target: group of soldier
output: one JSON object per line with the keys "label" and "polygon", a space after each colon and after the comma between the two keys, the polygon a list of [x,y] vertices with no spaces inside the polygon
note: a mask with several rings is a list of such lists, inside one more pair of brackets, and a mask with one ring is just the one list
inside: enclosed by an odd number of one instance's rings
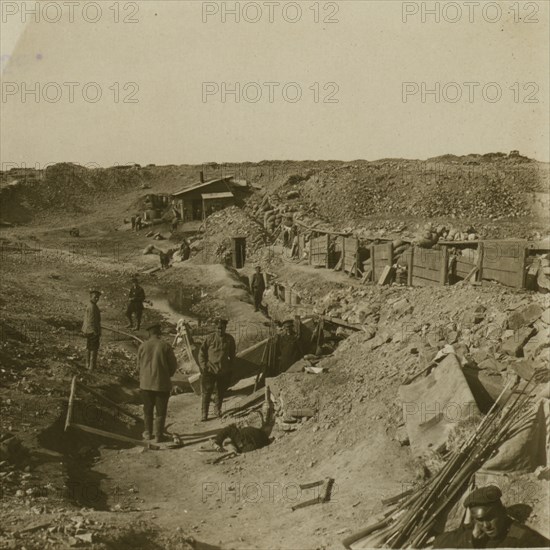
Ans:
{"label": "group of soldier", "polygon": [[[174,375],[177,368],[177,361],[172,347],[161,340],[161,326],[157,322],[147,327],[149,337],[138,349],[137,359],[144,410],[144,438],[150,438],[154,431],[156,440],[162,441],[168,401],[171,389],[170,378]],[[211,401],[214,401],[215,415],[221,418],[223,400],[232,381],[236,351],[235,338],[227,332],[228,320],[220,318],[215,321],[216,330],[205,338],[199,349],[198,360],[201,376],[201,421],[208,421]],[[276,359],[272,365],[266,367],[264,376],[273,376],[284,371],[303,355],[298,337],[295,333],[293,319],[283,322],[283,330],[276,340]],[[96,370],[101,333],[101,313],[97,304],[102,294],[99,290],[93,289],[90,293],[90,300],[87,306],[82,330],[87,339],[86,352],[86,366],[88,370]],[[125,314],[128,320],[127,328],[140,330],[146,297],[144,289],[140,285],[138,279],[134,276],[128,296],[128,302]],[[257,266],[251,284],[255,310],[259,310],[265,288],[264,277],[259,266]],[[153,410],[156,410],[155,426],[153,431]]]}

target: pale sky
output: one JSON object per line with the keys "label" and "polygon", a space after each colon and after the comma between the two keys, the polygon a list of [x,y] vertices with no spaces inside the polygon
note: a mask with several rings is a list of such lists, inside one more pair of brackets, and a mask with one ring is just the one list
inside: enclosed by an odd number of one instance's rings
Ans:
{"label": "pale sky", "polygon": [[[519,149],[521,153],[544,161],[549,161],[549,2],[462,2],[421,2],[381,1],[299,2],[301,17],[293,2],[211,2],[172,0],[78,2],[72,7],[62,0],[49,2],[48,12],[22,15],[35,7],[36,2],[2,2],[2,83],[0,160],[3,166],[72,162],[105,166],[130,163],[188,164],[273,160],[373,160],[386,157],[427,158],[448,153],[459,155]],[[241,99],[220,93],[223,85],[234,89],[237,82],[241,87]],[[241,21],[222,10],[241,7]],[[439,94],[422,96],[421,88],[435,90],[439,84]],[[424,11],[438,7],[440,22]],[[205,82],[213,93],[203,98]],[[403,100],[404,82],[411,93]],[[98,102],[92,102],[98,89],[102,95]],[[334,103],[322,102],[331,93]],[[291,102],[300,89],[302,98]],[[36,85],[39,96],[29,94]],[[89,101],[82,98],[85,85]],[[321,20],[315,23],[316,9]]]}

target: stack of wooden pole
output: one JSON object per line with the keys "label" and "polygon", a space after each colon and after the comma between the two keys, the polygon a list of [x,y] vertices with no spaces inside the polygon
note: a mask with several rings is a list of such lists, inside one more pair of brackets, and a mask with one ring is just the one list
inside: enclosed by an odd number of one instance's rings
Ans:
{"label": "stack of wooden pole", "polygon": [[441,514],[449,510],[466,488],[473,475],[499,448],[531,414],[529,388],[534,380],[530,379],[520,391],[512,391],[512,381],[506,386],[489,412],[480,423],[472,435],[459,450],[453,453],[439,472],[410,496],[404,494],[400,504],[394,504],[386,510],[383,520],[345,539],[342,545],[351,550],[378,547],[401,548],[420,548],[424,546],[431,535],[432,529]]}

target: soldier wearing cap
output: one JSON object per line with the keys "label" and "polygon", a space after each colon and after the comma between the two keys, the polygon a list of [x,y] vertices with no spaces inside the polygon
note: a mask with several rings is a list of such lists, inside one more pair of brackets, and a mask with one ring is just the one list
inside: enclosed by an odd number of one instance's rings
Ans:
{"label": "soldier wearing cap", "polygon": [[136,329],[139,330],[141,325],[142,316],[144,307],[145,295],[143,288],[139,285],[137,277],[133,277],[132,281],[132,285],[129,292],[129,300],[126,312],[126,316],[129,321],[127,328],[133,328],[133,315],[135,312],[136,320]]}
{"label": "soldier wearing cap", "polygon": [[97,304],[101,294],[99,290],[92,289],[90,292],[90,300],[87,305],[82,328],[82,333],[87,337],[86,356],[86,368],[91,371],[97,367],[97,360],[101,334],[101,314]]}
{"label": "soldier wearing cap", "polygon": [[433,543],[433,548],[523,548],[548,547],[549,541],[538,533],[520,524],[508,516],[505,508],[501,501],[502,492],[497,486],[492,485],[476,489],[470,493],[464,502],[464,506],[469,509],[473,523],[464,525],[457,529],[443,534],[436,537]]}
{"label": "soldier wearing cap", "polygon": [[236,352],[236,346],[234,338],[230,335],[226,333],[227,320],[223,319],[218,319],[216,323],[217,329],[215,333],[209,335],[202,344],[199,351],[199,365],[201,373],[202,414],[201,421],[207,421],[210,402],[215,386],[216,388],[216,413],[219,418],[221,416],[223,399],[226,391],[231,381],[232,368]]}
{"label": "soldier wearing cap", "polygon": [[264,277],[261,271],[261,266],[256,266],[254,274],[252,280],[251,285],[254,301],[254,305],[255,311],[259,311],[262,301],[263,295],[265,291],[265,282]]}
{"label": "soldier wearing cap", "polygon": [[[169,398],[171,389],[171,383],[170,379],[176,371],[178,364],[172,347],[160,339],[161,331],[160,324],[156,323],[148,327],[149,339],[141,344],[137,353],[137,363],[140,379],[140,390],[142,395],[144,407],[144,421],[145,427],[143,435],[146,440],[150,439],[153,431],[153,418],[155,429],[155,442],[162,442]],[[154,420],[154,409],[157,413]]]}

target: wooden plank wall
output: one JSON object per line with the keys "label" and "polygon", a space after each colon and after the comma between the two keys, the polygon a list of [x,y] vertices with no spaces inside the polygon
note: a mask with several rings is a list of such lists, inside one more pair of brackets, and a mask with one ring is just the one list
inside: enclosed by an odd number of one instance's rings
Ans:
{"label": "wooden plank wall", "polygon": [[448,252],[445,247],[440,250],[426,249],[415,247],[412,254],[412,285],[415,286],[444,284],[447,282],[448,262]]}
{"label": "wooden plank wall", "polygon": [[341,258],[342,258],[344,249],[344,237],[338,236],[334,241],[334,252],[332,260],[333,265],[337,265]]}
{"label": "wooden plank wall", "polygon": [[376,245],[371,245],[370,249],[371,263],[373,271],[373,281],[378,281],[385,267],[393,265],[393,246],[391,242],[386,244]]}
{"label": "wooden plank wall", "polygon": [[462,257],[458,257],[456,263],[455,267],[454,272],[457,278],[464,279],[471,271],[476,265],[476,263],[467,259]]}
{"label": "wooden plank wall", "polygon": [[525,275],[526,257],[528,252],[527,245],[527,241],[523,240],[515,241],[483,241],[481,249],[482,253],[481,270],[481,276],[483,280],[493,280],[510,287],[519,288],[525,288]]}
{"label": "wooden plank wall", "polygon": [[358,261],[359,241],[357,238],[349,237],[342,237],[343,259],[343,270],[348,273],[352,274],[353,276],[357,276],[358,272]]}
{"label": "wooden plank wall", "polygon": [[310,240],[310,265],[318,266],[323,267],[328,267],[328,240],[329,238],[327,234]]}

